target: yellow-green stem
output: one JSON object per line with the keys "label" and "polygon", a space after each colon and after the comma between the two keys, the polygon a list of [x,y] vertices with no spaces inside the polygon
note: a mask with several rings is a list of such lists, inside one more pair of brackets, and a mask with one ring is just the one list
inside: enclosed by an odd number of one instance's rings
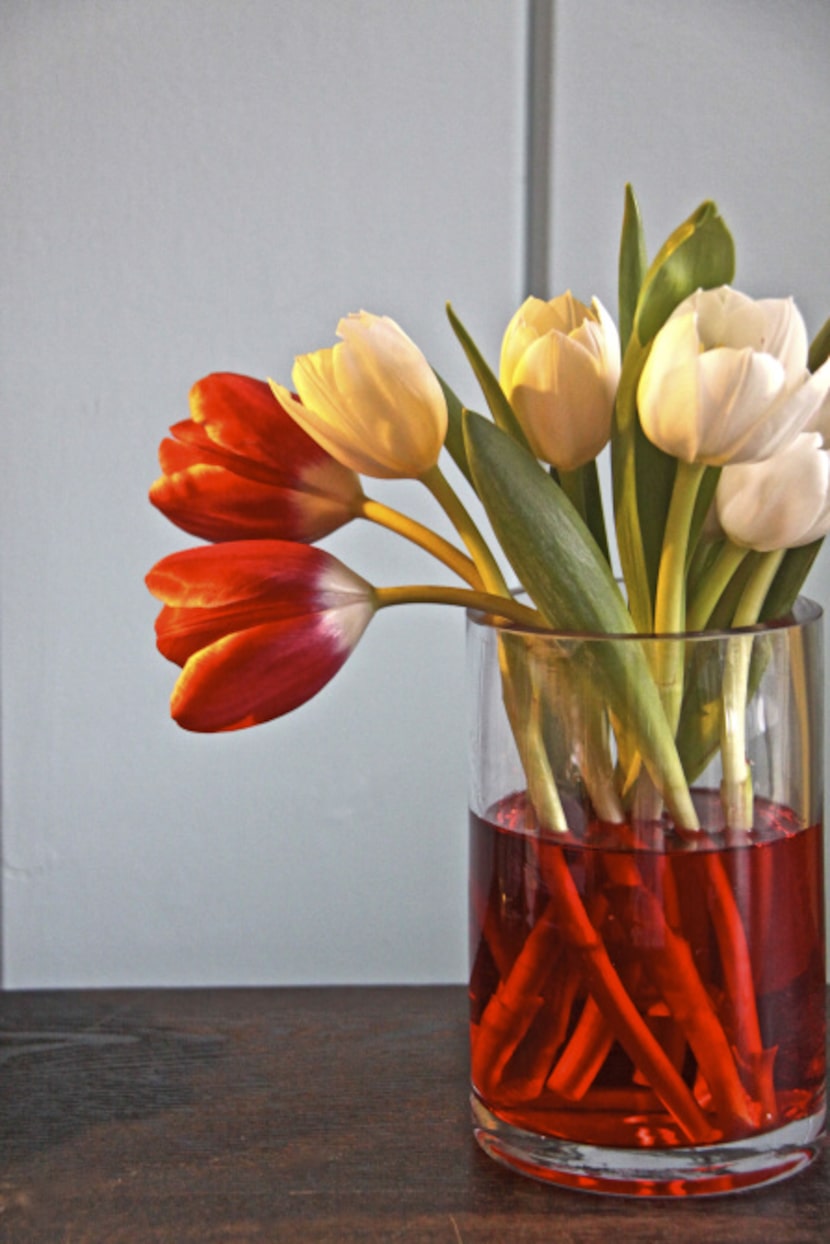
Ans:
{"label": "yellow-green stem", "polygon": [[358,516],[394,532],[402,536],[431,554],[477,590],[483,587],[482,578],[473,561],[455,546],[431,529],[402,513],[368,497],[363,497],[358,510]]}
{"label": "yellow-green stem", "polygon": [[[734,635],[728,642],[724,670],[722,699],[721,744],[723,771],[721,793],[726,823],[734,830],[750,830],[753,824],[753,799],[752,776],[746,753],[746,707],[750,664],[754,635]],[[763,557],[746,585],[733,618],[733,627],[753,626],[757,621],[767,594],[785,553],[783,549],[768,553]]]}
{"label": "yellow-green stem", "polygon": [[486,590],[497,595],[509,596],[510,592],[496,560],[477,527],[461,501],[437,465],[420,477],[422,483],[427,487],[447,515],[463,541],[479,572]]}
{"label": "yellow-green stem", "polygon": [[[690,530],[698,491],[706,468],[703,464],[678,462],[667,519],[655,598],[654,628],[656,633],[676,635],[686,630],[686,571]],[[679,640],[671,639],[656,648],[657,664],[656,677],[670,728],[674,734],[679,720],[683,689],[683,646]]]}
{"label": "yellow-green stem", "polygon": [[741,547],[727,540],[719,551],[714,563],[703,578],[688,607],[685,628],[689,631],[701,631],[705,629],[725,589],[749,552],[748,548]]}
{"label": "yellow-green stem", "polygon": [[758,621],[765,599],[785,555],[786,549],[777,549],[764,554],[754,571],[742,594],[732,622],[733,627],[743,627],[755,625]]}
{"label": "yellow-green stem", "polygon": [[685,609],[686,605],[685,579],[691,521],[694,514],[697,495],[706,467],[702,464],[681,462],[678,466],[667,518],[659,569],[655,601],[655,618],[654,629],[656,633],[679,633],[686,629]]}
{"label": "yellow-green stem", "polygon": [[377,609],[405,604],[441,604],[477,609],[485,613],[492,614],[528,627],[539,629],[544,628],[544,621],[538,612],[516,601],[513,597],[452,586],[434,585],[404,585],[374,588],[374,604]]}
{"label": "yellow-green stem", "polygon": [[[538,694],[538,687],[534,687],[531,705],[518,705],[515,701],[512,662],[504,643],[499,641],[499,658],[504,684],[505,705],[527,779],[529,795],[539,817],[540,825],[547,830],[561,832],[567,831],[567,824],[555,780],[544,745],[540,721],[541,705]],[[453,605],[477,609],[535,629],[544,628],[544,621],[539,613],[518,602],[512,597],[449,586],[431,585],[405,585],[374,588],[374,602],[377,609],[396,605],[421,603]]]}

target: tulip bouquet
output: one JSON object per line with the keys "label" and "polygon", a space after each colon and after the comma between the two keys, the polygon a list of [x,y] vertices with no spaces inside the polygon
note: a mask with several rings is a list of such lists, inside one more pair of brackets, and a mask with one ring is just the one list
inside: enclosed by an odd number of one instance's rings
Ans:
{"label": "tulip bouquet", "polygon": [[[665,633],[748,626],[790,609],[830,523],[830,320],[808,350],[805,323],[791,298],[754,301],[732,288],[733,242],[714,205],[706,203],[673,233],[647,268],[637,203],[628,190],[620,256],[620,332],[597,298],[587,307],[567,293],[548,302],[529,297],[506,327],[497,378],[450,307],[449,318],[482,387],[492,421],[464,407],[395,322],[363,312],[340,320],[338,345],[296,358],[293,394],[279,384],[231,374],[212,374],[193,386],[190,418],[175,425],[160,447],[161,475],[149,498],[173,523],[210,544],[162,560],[147,577],[150,590],[165,603],[156,625],[160,652],[183,668],[170,703],[174,719],[189,730],[218,731],[251,726],[287,713],[315,694],[339,670],[379,608],[427,601],[477,608],[531,627],[600,634]],[[456,573],[463,586],[372,586],[314,543],[355,518],[364,518],[418,544]],[[697,823],[674,742],[683,690],[682,669],[656,670],[662,712],[647,677],[636,709],[650,724],[638,744],[652,781],[685,827]],[[430,490],[458,533],[458,544],[366,495],[359,477],[418,479]],[[477,494],[527,599],[519,601],[467,510],[438,464],[445,447]],[[624,587],[613,576],[595,460],[611,441],[614,516]],[[739,738],[729,745],[730,825],[752,824]]]}
{"label": "tulip bouquet", "polygon": [[[175,524],[207,543],[163,558],[148,575],[148,587],[163,603],[156,627],[159,651],[182,668],[170,702],[174,720],[192,731],[223,731],[252,726],[291,711],[316,694],[343,664],[377,611],[422,601],[464,607],[496,623],[501,695],[526,783],[525,819],[543,840],[573,844],[589,820],[619,829],[618,848],[644,828],[704,835],[693,783],[717,753],[722,766],[718,828],[752,837],[757,814],[745,735],[745,708],[763,671],[764,652],[752,643],[758,625],[790,612],[830,523],[830,320],[809,347],[803,319],[791,298],[754,300],[733,288],[734,243],[714,204],[706,202],[675,230],[648,264],[638,204],[628,189],[620,244],[618,325],[596,298],[586,306],[568,292],[548,302],[529,297],[506,326],[497,375],[451,307],[448,318],[478,382],[487,416],[459,399],[394,321],[363,312],[340,320],[337,345],[296,358],[292,392],[278,383],[229,374],[210,374],[191,390],[190,413],[160,445],[161,474],[149,498]],[[775,1117],[768,1050],[761,1037],[741,948],[728,953],[729,1020],[714,1013],[704,985],[663,911],[656,917],[666,948],[650,965],[652,991],[691,1049],[705,1090],[691,1089],[631,1003],[632,983],[615,970],[602,943],[602,920],[574,887],[565,856],[548,856],[541,873],[561,912],[569,967],[559,981],[558,1039],[531,1037],[551,962],[544,936],[511,945],[481,917],[494,979],[475,1016],[474,1071],[481,1090],[507,1110],[523,1097],[508,1069],[528,1040],[542,1077],[535,1089],[559,1103],[588,1095],[613,1039],[621,1046],[682,1141],[706,1142],[744,1133]],[[316,543],[353,519],[366,519],[417,545],[453,572],[459,583],[373,586]],[[450,539],[368,495],[362,478],[413,478],[425,485],[452,526]],[[609,637],[597,658],[573,661],[564,690],[547,686],[541,644],[552,633]],[[668,638],[716,631],[732,636],[705,696],[690,691],[709,658]],[[446,450],[484,511],[501,548],[498,557],[438,462]],[[742,915],[714,863],[709,883],[718,894],[717,938],[734,935]],[[620,574],[614,572],[597,458],[610,442],[612,507]],[[641,876],[620,857],[610,865],[613,892],[650,898]],[[562,720],[579,721],[584,743],[560,766]],[[577,786],[592,810],[578,832],[570,811]],[[602,686],[603,706],[591,706],[588,684]],[[649,646],[625,641],[638,636],[667,639]],[[580,993],[575,964],[590,985]],[[521,590],[505,579],[504,559]]]}

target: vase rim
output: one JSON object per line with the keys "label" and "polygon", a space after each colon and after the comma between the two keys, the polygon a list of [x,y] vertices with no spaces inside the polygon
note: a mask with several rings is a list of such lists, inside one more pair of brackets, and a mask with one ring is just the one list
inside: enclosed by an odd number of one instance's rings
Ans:
{"label": "vase rim", "polygon": [[[773,619],[742,627],[662,633],[652,632],[598,632],[539,627],[533,627],[499,617],[489,612],[474,608],[466,610],[468,627],[542,639],[553,639],[571,641],[662,641],[673,640],[695,642],[723,641],[735,636],[765,634],[801,629],[821,622],[824,612],[821,605],[807,596],[799,595],[788,613]],[[528,593],[522,588],[512,591],[517,600],[529,600]]]}

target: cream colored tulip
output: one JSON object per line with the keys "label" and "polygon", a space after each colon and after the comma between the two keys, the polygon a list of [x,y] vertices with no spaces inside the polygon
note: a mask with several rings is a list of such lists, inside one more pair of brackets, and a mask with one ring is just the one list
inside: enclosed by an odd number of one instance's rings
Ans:
{"label": "cream colored tulip", "polygon": [[500,382],[536,456],[563,471],[572,471],[594,459],[610,438],[614,402],[620,373],[620,345],[617,329],[611,317],[596,298],[589,309],[568,292],[548,302],[531,297],[516,311],[503,336],[500,365]]}
{"label": "cream colored tulip", "polygon": [[830,385],[830,369],[823,368],[812,377],[807,369],[807,335],[802,317],[791,299],[754,300],[726,286],[707,291],[697,291],[677,307],[655,338],[637,389],[641,423],[648,438],[680,461],[720,466],[731,463],[759,461],[779,451],[804,429],[822,403]]}
{"label": "cream colored tulip", "polygon": [[285,390],[272,382],[272,388],[306,433],[340,463],[363,475],[381,478],[419,478],[436,465],[447,431],[447,408],[442,389],[422,352],[393,320],[361,311],[340,320],[337,331],[342,341],[330,348],[297,357],[291,377],[303,404],[285,401]]}
{"label": "cream colored tulip", "polygon": [[800,434],[780,452],[761,462],[731,465],[724,468],[719,479],[716,495],[716,506],[720,524],[733,543],[764,552],[801,546],[824,536],[830,528],[830,454],[819,433],[809,432]]}

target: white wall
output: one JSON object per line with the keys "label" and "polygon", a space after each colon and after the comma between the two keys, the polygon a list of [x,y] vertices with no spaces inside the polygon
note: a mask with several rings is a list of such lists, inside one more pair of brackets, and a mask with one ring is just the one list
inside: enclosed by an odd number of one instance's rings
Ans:
{"label": "white wall", "polygon": [[[0,239],[0,393],[4,486],[0,502],[4,979],[5,985],[462,980],[466,971],[466,833],[461,618],[429,608],[380,615],[335,683],[293,717],[229,737],[187,736],[166,719],[174,672],[153,649],[154,605],[141,580],[155,559],[188,542],[146,504],[159,437],[185,413],[189,383],[216,368],[288,378],[293,354],[331,343],[337,317],[360,306],[394,315],[465,395],[475,393],[442,315],[449,297],[492,358],[523,288],[526,4],[504,0],[5,0],[0,17]],[[705,196],[717,199],[739,242],[739,282],[752,293],[794,293],[814,330],[830,310],[826,227],[830,166],[829,9],[824,0],[625,0],[556,0],[554,34],[551,171],[551,286],[614,302],[616,250],[624,182],[635,184],[652,247]],[[422,556],[381,535],[350,527],[326,543],[351,566],[381,583],[420,579],[433,573]],[[413,486],[391,486],[376,493],[429,519],[434,512]],[[830,604],[826,557],[812,593]]]}
{"label": "white wall", "polygon": [[[380,615],[335,684],[291,718],[228,738],[191,737],[169,723],[167,701],[176,673],[155,651],[152,626],[157,607],[143,586],[143,574],[159,556],[189,543],[145,501],[166,426],[184,416],[191,381],[218,368],[289,378],[293,354],[333,343],[337,318],[361,307],[395,316],[449,378],[466,386],[467,368],[444,318],[449,297],[491,352],[520,293],[525,6],[496,0],[176,0],[5,0],[0,17],[2,377],[2,697],[4,980],[8,986],[58,984],[461,979],[466,969],[466,828],[462,619],[429,607]],[[432,562],[392,538],[354,529],[333,536],[329,546],[367,577],[388,583],[430,578]],[[392,497],[431,518],[433,507],[404,485]]]}

